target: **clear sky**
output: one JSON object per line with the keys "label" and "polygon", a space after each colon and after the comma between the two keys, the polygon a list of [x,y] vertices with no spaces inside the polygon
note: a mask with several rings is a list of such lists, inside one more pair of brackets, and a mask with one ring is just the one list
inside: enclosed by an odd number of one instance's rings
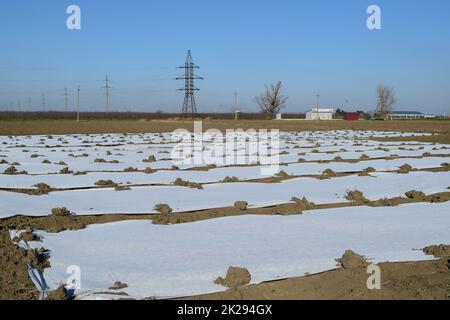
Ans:
{"label": "clear sky", "polygon": [[[197,96],[200,111],[230,111],[234,101],[234,91],[238,90],[242,111],[258,111],[252,98],[264,90],[264,86],[280,79],[289,98],[285,112],[302,112],[315,105],[316,94],[320,93],[322,107],[344,107],[348,99],[347,110],[372,110],[376,104],[375,87],[381,82],[397,89],[397,110],[417,110],[427,113],[450,114],[450,0],[308,0],[194,0],[190,1],[162,0],[38,0],[2,1],[0,8],[0,108],[15,109],[19,103],[26,110],[29,96],[34,110],[41,110],[43,92],[49,109],[62,109],[64,86],[69,90],[69,106],[74,109],[76,85],[81,85],[82,110],[100,111],[104,109],[103,80],[107,73],[111,81],[111,109],[118,111],[180,111],[183,93],[175,90],[184,84],[173,80],[181,72],[175,68],[183,63],[188,49],[192,50],[194,61],[201,66],[197,73],[206,78],[197,84],[201,90]],[[66,9],[71,4],[80,5],[82,13],[82,30],[67,30],[66,25]],[[382,30],[368,30],[366,8],[372,4],[380,5],[382,12]]]}

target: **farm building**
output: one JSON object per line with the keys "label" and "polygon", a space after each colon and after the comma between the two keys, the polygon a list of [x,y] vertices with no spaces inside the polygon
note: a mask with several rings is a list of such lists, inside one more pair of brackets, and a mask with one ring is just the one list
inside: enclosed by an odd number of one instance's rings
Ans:
{"label": "farm building", "polygon": [[359,113],[355,112],[345,112],[344,115],[344,120],[349,121],[356,121],[360,119],[360,117]]}
{"label": "farm building", "polygon": [[334,111],[333,109],[310,109],[306,114],[306,120],[332,120]]}
{"label": "farm building", "polygon": [[432,118],[435,116],[431,115],[426,115],[420,112],[414,111],[396,111],[388,115],[388,118],[392,120],[395,119],[399,119],[408,120],[415,119]]}

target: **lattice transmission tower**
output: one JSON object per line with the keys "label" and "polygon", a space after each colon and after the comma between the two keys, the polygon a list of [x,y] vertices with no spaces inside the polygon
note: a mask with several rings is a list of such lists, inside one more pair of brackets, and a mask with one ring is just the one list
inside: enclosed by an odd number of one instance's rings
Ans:
{"label": "lattice transmission tower", "polygon": [[185,91],[185,96],[182,108],[182,114],[184,118],[190,114],[193,115],[197,114],[197,108],[195,98],[195,94],[194,96],[195,91],[199,91],[199,89],[195,87],[194,80],[203,80],[203,78],[195,75],[194,70],[200,67],[196,65],[193,62],[191,51],[189,49],[187,56],[185,64],[177,68],[181,69],[185,69],[185,73],[184,76],[176,78],[176,80],[184,80],[185,84],[184,88],[178,90],[181,91]]}

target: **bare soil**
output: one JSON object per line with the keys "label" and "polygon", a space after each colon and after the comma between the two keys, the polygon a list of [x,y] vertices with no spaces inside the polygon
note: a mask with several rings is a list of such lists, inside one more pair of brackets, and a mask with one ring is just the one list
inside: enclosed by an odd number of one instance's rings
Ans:
{"label": "bare soil", "polygon": [[[283,131],[309,131],[332,130],[368,130],[424,133],[425,132],[439,134],[443,136],[401,138],[401,141],[405,140],[450,143],[450,121],[357,121],[353,122],[345,121],[306,121],[302,120],[282,121],[258,120],[241,120],[237,121],[225,120],[203,120],[203,130],[215,128],[224,131],[228,129],[279,129]],[[50,134],[80,134],[113,133],[123,132],[130,133],[163,132],[171,132],[177,129],[184,129],[193,130],[193,120],[156,120],[152,121],[102,120],[83,121],[79,122],[67,120],[37,120],[35,121],[0,121],[0,135],[27,135]],[[383,141],[398,141],[398,138],[388,139]]]}

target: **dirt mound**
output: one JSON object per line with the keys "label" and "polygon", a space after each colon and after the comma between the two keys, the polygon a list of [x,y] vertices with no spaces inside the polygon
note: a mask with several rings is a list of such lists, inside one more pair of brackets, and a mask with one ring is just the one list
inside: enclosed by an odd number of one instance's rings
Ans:
{"label": "dirt mound", "polygon": [[369,167],[361,171],[358,175],[361,176],[371,176],[370,173],[372,173],[376,171],[373,167]]}
{"label": "dirt mound", "polygon": [[4,170],[4,174],[7,175],[25,175],[29,173],[26,171],[18,171],[14,165],[13,165]]}
{"label": "dirt mound", "polygon": [[419,191],[413,190],[405,193],[405,194],[407,197],[408,198],[417,201],[426,201],[427,197],[424,193]]}
{"label": "dirt mound", "polygon": [[330,169],[327,169],[322,172],[322,177],[328,179],[328,178],[337,177],[337,173]]}
{"label": "dirt mound", "polygon": [[236,183],[240,181],[240,179],[236,177],[233,176],[233,177],[228,176],[226,177],[220,182],[225,183]]}
{"label": "dirt mound", "polygon": [[115,188],[115,191],[130,191],[131,189],[131,187],[127,186],[117,185],[113,188]]}
{"label": "dirt mound", "polygon": [[430,246],[423,249],[424,253],[427,255],[431,255],[438,259],[443,258],[450,258],[450,245],[437,245],[439,246],[434,245],[436,246]]}
{"label": "dirt mound", "polygon": [[305,210],[312,209],[315,207],[315,203],[311,202],[305,197],[302,198],[302,199],[295,197],[294,197],[290,200],[296,203],[299,207]]}
{"label": "dirt mound", "polygon": [[59,171],[59,174],[64,174],[62,175],[67,174],[71,174],[74,172],[70,171],[71,170],[67,167],[64,168]]}
{"label": "dirt mound", "polygon": [[218,277],[213,283],[227,287],[233,290],[236,290],[240,288],[249,284],[251,280],[251,276],[250,272],[246,269],[245,268],[233,267],[229,267],[228,271],[227,272],[226,278]]}
{"label": "dirt mound", "polygon": [[47,296],[47,300],[56,301],[63,301],[70,300],[71,298],[67,290],[64,285],[60,285],[55,291],[49,292]]}
{"label": "dirt mound", "polygon": [[234,207],[240,210],[247,210],[248,206],[248,202],[244,201],[238,201],[234,203]]}
{"label": "dirt mound", "polygon": [[341,259],[336,259],[336,261],[342,268],[347,269],[354,269],[367,268],[369,264],[368,263],[364,257],[358,254],[357,254],[351,250],[347,250],[344,254]]}
{"label": "dirt mound", "polygon": [[119,281],[118,281],[116,282],[115,282],[113,286],[108,289],[111,290],[115,290],[113,291],[120,290],[121,290],[129,287],[128,286],[126,283],[123,283]]}
{"label": "dirt mound", "polygon": [[38,189],[32,189],[28,190],[27,194],[34,195],[45,195],[53,191],[53,190],[51,187],[44,183],[40,183],[34,186]]}
{"label": "dirt mound", "polygon": [[144,163],[153,163],[157,161],[155,156],[154,155],[150,155],[148,158],[143,160]]}
{"label": "dirt mound", "polygon": [[203,189],[203,186],[201,184],[193,182],[187,181],[182,180],[184,179],[178,178],[173,182],[174,187],[175,186],[188,187],[188,188],[201,189],[199,190]]}
{"label": "dirt mound", "polygon": [[100,180],[95,183],[96,186],[105,187],[114,187],[119,186],[116,183],[111,180]]}
{"label": "dirt mound", "polygon": [[400,203],[401,198],[387,199],[389,198],[384,198],[379,200],[371,202],[369,205],[372,207],[391,207],[398,206]]}
{"label": "dirt mound", "polygon": [[189,171],[202,171],[206,172],[212,169],[216,169],[217,167],[218,166],[214,164],[210,164],[206,166],[204,166],[194,167],[189,169]]}
{"label": "dirt mound", "polygon": [[359,159],[362,160],[367,160],[371,158],[367,155],[365,154],[364,154],[362,155],[361,155]]}
{"label": "dirt mound", "polygon": [[303,210],[299,205],[295,204],[282,204],[284,205],[279,205],[274,208],[273,211],[274,214],[283,215],[287,216],[290,215],[295,215],[302,214],[303,212]]}
{"label": "dirt mound", "polygon": [[126,169],[125,167],[124,172],[129,173],[138,172],[139,170],[139,169],[131,167],[127,168]]}
{"label": "dirt mound", "polygon": [[30,249],[26,251],[24,262],[34,268],[42,272],[47,268],[51,267],[50,266],[49,257],[50,259],[49,251],[43,248],[39,248],[41,249]]}
{"label": "dirt mound", "polygon": [[168,214],[172,213],[172,208],[166,204],[157,204],[156,206],[155,204],[154,210],[160,213],[161,214]]}
{"label": "dirt mound", "polygon": [[280,178],[285,178],[289,177],[289,173],[288,175],[285,171],[282,170],[275,175]]}
{"label": "dirt mound", "polygon": [[15,237],[15,238],[11,240],[16,243],[17,243],[21,241],[30,242],[28,241],[39,242],[43,240],[37,235],[33,232],[35,231],[30,228],[28,228],[22,232],[21,233],[19,237]]}
{"label": "dirt mound", "polygon": [[346,199],[358,205],[362,205],[370,203],[370,202],[371,201],[364,197],[364,195],[361,191],[357,190],[353,191],[348,191],[347,194]]}
{"label": "dirt mound", "polygon": [[398,173],[405,174],[406,174],[412,171],[413,169],[409,164],[405,164],[399,168]]}
{"label": "dirt mound", "polygon": [[67,208],[63,207],[64,208],[56,208],[52,209],[52,211],[51,215],[55,217],[69,217],[73,215]]}
{"label": "dirt mound", "polygon": [[144,171],[145,174],[152,174],[158,171],[149,167],[147,167]]}

